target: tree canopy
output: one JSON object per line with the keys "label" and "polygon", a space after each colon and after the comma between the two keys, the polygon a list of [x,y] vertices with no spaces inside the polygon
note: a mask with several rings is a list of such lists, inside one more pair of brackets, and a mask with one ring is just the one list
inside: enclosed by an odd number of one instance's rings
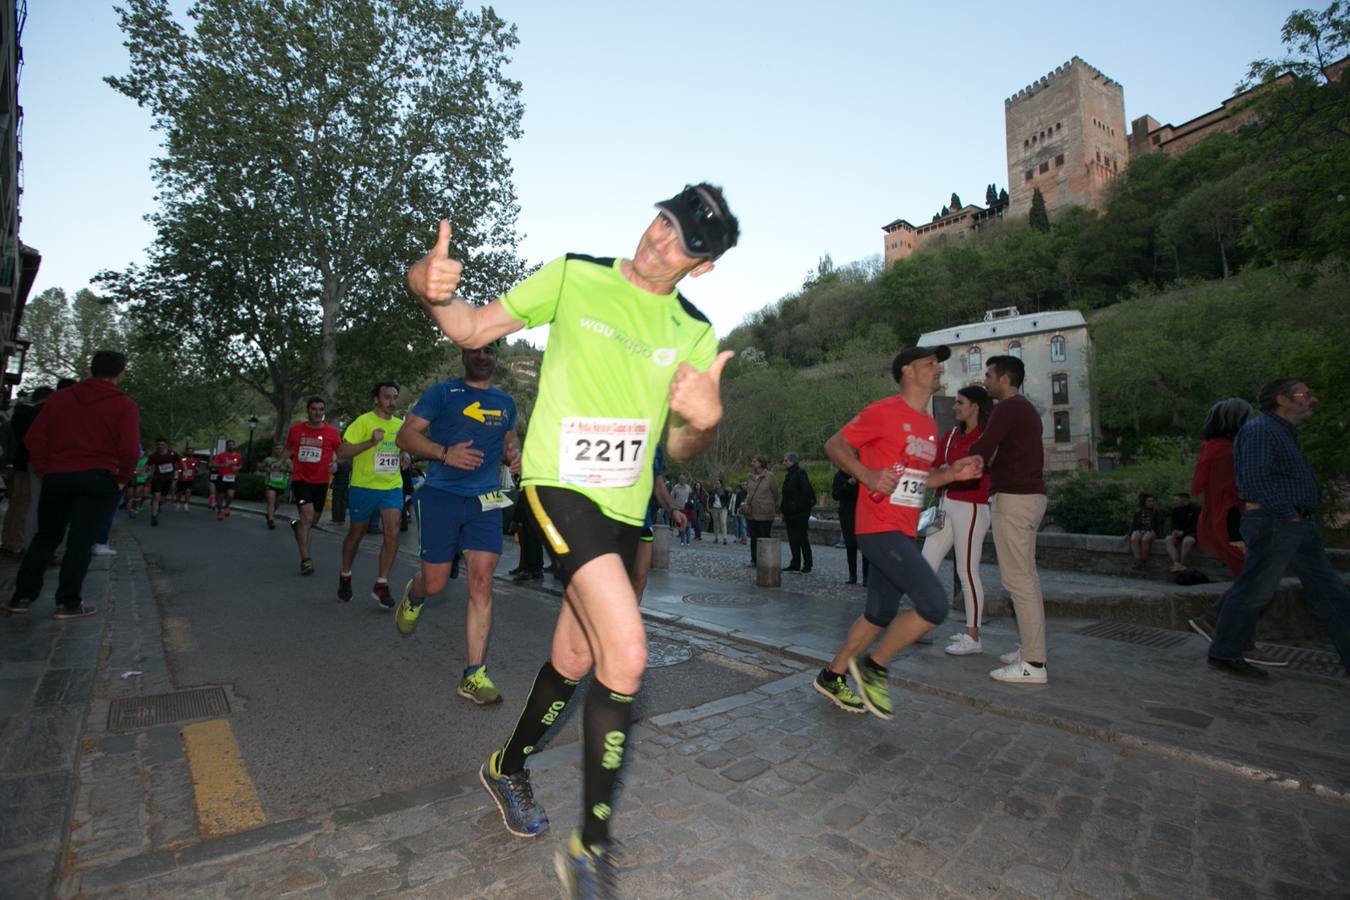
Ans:
{"label": "tree canopy", "polygon": [[149,108],[165,143],[153,169],[159,190],[148,265],[102,275],[101,282],[148,338],[175,336],[211,377],[234,376],[272,402],[280,430],[300,396],[315,390],[341,403],[365,403],[353,385],[376,379],[411,381],[441,363],[438,335],[406,292],[402,273],[429,245],[438,217],[448,216],[454,225],[454,255],[466,261],[465,295],[480,301],[497,296],[525,272],[516,252],[516,205],[506,144],[520,135],[520,85],[504,75],[516,31],[489,8],[472,13],[457,0],[213,0],[191,7],[192,33],[174,20],[166,0],[130,0],[118,13],[131,58],[129,74],[106,79],[114,89]]}

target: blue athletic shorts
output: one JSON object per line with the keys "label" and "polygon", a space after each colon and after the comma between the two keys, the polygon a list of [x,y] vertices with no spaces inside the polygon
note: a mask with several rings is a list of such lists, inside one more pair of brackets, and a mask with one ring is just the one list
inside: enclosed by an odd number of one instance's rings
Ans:
{"label": "blue athletic shorts", "polygon": [[421,550],[420,558],[427,563],[450,563],[456,554],[465,551],[480,551],[501,555],[503,546],[501,509],[484,510],[478,497],[463,497],[437,488],[423,487],[414,496],[418,511]]}
{"label": "blue athletic shorts", "polygon": [[348,510],[351,522],[365,522],[372,518],[378,510],[389,509],[402,511],[403,497],[401,487],[384,490],[356,487],[350,487],[348,493]]}

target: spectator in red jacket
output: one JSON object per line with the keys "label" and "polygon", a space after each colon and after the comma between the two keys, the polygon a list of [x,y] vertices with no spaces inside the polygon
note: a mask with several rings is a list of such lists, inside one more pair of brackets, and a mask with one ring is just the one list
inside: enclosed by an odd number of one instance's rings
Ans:
{"label": "spectator in red jacket", "polygon": [[93,615],[95,608],[82,602],[81,591],[94,543],[125,484],[130,480],[139,457],[139,408],[120,388],[127,361],[121,352],[102,350],[92,356],[91,377],[51,396],[25,436],[32,469],[42,480],[43,487],[39,501],[37,533],[26,551],[16,578],[15,593],[7,608],[9,615],[23,615],[41,592],[45,568],[63,539],[67,542],[56,593],[58,620]]}

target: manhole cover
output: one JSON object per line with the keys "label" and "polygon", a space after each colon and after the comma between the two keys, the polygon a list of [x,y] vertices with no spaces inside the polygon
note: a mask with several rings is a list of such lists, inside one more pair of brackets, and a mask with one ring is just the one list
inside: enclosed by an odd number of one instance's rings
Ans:
{"label": "manhole cover", "polygon": [[1180,645],[1189,639],[1191,633],[1174,631],[1128,623],[1104,621],[1077,630],[1082,635],[1164,649]]}
{"label": "manhole cover", "polygon": [[214,687],[140,697],[116,699],[111,703],[107,730],[114,732],[125,732],[153,726],[196,719],[215,718],[230,714],[229,704],[223,689],[219,687]]}
{"label": "manhole cover", "polygon": [[729,608],[747,608],[763,605],[767,598],[760,596],[741,594],[696,593],[684,596],[682,600],[686,603],[708,607]]}
{"label": "manhole cover", "polygon": [[691,658],[692,652],[689,646],[669,641],[657,639],[648,639],[648,668],[669,667],[687,661]]}

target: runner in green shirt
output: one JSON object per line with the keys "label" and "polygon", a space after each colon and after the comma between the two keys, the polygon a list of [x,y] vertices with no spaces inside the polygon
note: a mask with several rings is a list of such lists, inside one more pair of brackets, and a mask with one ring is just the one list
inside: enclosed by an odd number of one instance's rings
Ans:
{"label": "runner in green shirt", "polygon": [[352,567],[357,550],[375,513],[380,515],[383,537],[378,564],[378,576],[370,596],[384,609],[393,609],[395,605],[388,583],[388,577],[398,551],[399,527],[403,504],[401,472],[410,459],[402,454],[394,440],[404,421],[393,414],[398,405],[399,385],[383,381],[373,386],[371,396],[374,409],[356,418],[344,432],[337,454],[338,460],[353,459],[348,499],[349,529],[343,542],[342,563],[337,598],[345,603],[352,598]]}
{"label": "runner in green shirt", "polygon": [[268,529],[275,529],[275,514],[279,496],[289,488],[291,464],[283,443],[277,443],[273,445],[272,452],[263,462],[264,483],[266,504],[266,521]]}
{"label": "runner in green shirt", "polygon": [[545,813],[534,800],[524,762],[559,717],[579,681],[595,665],[583,715],[583,824],[558,858],[558,870],[569,897],[614,883],[608,823],[631,724],[633,702],[647,661],[645,632],[630,577],[645,509],[652,492],[652,455],[669,423],[665,452],[672,462],[685,462],[707,448],[722,414],[718,383],[730,352],[718,354],[711,322],[676,290],[681,279],[711,272],[715,260],[738,242],[738,225],[718,187],[699,183],[656,205],[660,211],[641,237],[631,260],[570,255],[549,263],[497,301],[475,308],[455,295],[464,266],[450,256],[451,226],[442,220],[436,245],[408,273],[409,286],[445,334],[462,347],[476,348],[527,326],[552,325],[523,459],[523,494],[537,528],[552,549],[567,593],[554,635],[551,656],[536,678],[521,717],[507,743],[483,764],[480,775],[512,834],[533,837],[549,827]]}

